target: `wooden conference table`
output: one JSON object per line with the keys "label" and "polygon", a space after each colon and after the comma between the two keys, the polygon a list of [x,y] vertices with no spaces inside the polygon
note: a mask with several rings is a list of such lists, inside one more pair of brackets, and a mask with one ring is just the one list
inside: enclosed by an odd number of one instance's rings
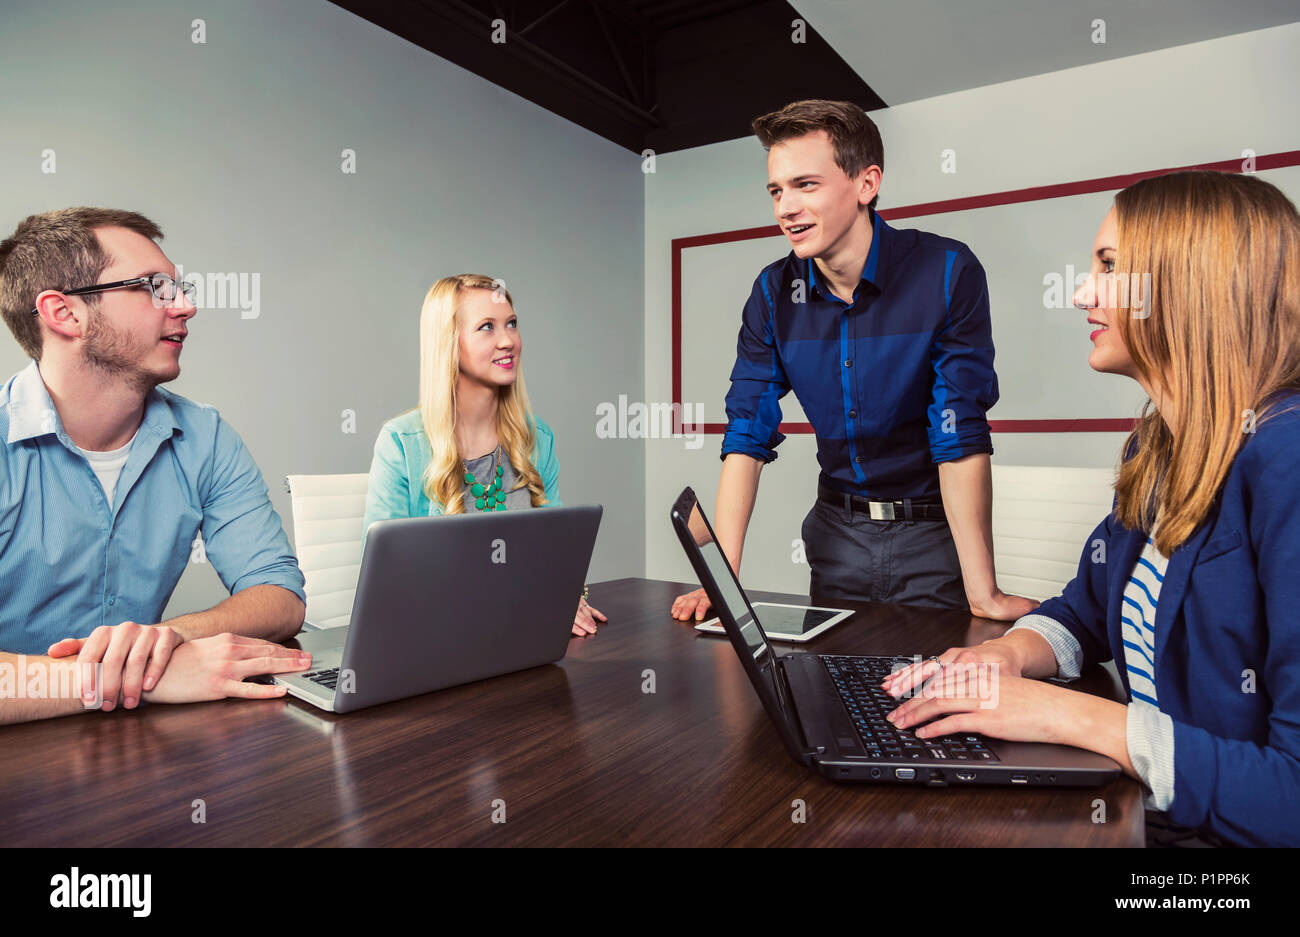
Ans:
{"label": "wooden conference table", "polygon": [[[7,845],[260,845],[264,846],[569,845],[1138,846],[1144,841],[1140,786],[1125,777],[1099,789],[945,789],[835,784],[797,765],[785,752],[726,638],[703,636],[668,616],[671,602],[688,584],[624,578],[592,586],[591,602],[611,618],[595,637],[573,639],[561,663],[344,715],[330,715],[292,698],[145,707],[0,728],[0,843]],[[805,647],[817,653],[934,653],[994,636],[1008,627],[958,613],[867,604],[850,619]],[[1086,689],[1119,699],[1117,683],[1100,667],[1085,677]],[[804,602],[806,597],[752,592],[753,600]],[[1105,801],[1105,823],[1093,823],[1096,799]],[[805,823],[793,821],[801,799]],[[645,692],[651,670],[655,693]]]}

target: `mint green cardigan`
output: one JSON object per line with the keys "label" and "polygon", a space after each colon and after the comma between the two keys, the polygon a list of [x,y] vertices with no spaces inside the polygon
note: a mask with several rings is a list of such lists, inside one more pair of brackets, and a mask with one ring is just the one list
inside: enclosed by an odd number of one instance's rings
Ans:
{"label": "mint green cardigan", "polygon": [[[369,476],[362,536],[373,522],[386,519],[429,516],[443,514],[442,504],[428,498],[421,483],[432,454],[418,408],[390,420],[382,427],[376,442]],[[543,421],[535,416],[536,444],[532,456],[533,464],[541,476],[549,506],[561,506],[558,488],[558,460],[556,456],[553,430]]]}

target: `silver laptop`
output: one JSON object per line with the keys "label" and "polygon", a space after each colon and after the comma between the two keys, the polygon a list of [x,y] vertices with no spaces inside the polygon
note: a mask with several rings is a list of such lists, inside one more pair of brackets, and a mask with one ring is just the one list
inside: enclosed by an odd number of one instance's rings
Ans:
{"label": "silver laptop", "polygon": [[274,676],[290,693],[322,709],[342,713],[553,662],[565,654],[603,510],[599,505],[377,521],[368,530],[349,626],[299,633],[296,643],[314,655],[310,672]]}

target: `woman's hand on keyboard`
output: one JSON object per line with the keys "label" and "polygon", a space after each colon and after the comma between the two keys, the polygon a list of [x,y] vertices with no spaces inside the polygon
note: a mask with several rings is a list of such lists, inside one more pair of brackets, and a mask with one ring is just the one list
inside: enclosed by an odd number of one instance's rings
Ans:
{"label": "woman's hand on keyboard", "polygon": [[996,639],[975,646],[951,648],[940,655],[905,667],[895,672],[882,682],[883,689],[893,697],[899,698],[907,694],[914,694],[932,678],[939,676],[941,672],[953,668],[976,673],[981,666],[988,667],[996,665],[996,673],[1001,676],[1017,677],[1021,675],[1021,666],[1019,656],[1014,648]]}
{"label": "woman's hand on keyboard", "polygon": [[974,682],[958,667],[949,667],[917,696],[904,702],[885,718],[899,728],[914,730],[918,740],[970,732],[1009,741],[1048,742],[1072,745],[1108,754],[1116,739],[1123,747],[1125,707],[1117,703],[1030,678],[1000,675],[997,670],[986,671]]}

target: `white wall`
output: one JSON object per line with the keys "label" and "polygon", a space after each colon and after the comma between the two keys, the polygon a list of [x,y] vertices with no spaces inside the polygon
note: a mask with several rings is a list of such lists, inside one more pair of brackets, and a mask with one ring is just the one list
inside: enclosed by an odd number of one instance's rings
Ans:
{"label": "white wall", "polygon": [[[884,137],[886,162],[880,207],[885,208],[1239,157],[1245,149],[1264,154],[1300,148],[1293,94],[1300,85],[1300,23],[1070,69],[924,100],[872,113]],[[999,375],[1005,375],[1002,399],[990,418],[1122,417],[1135,415],[1141,393],[1087,369],[1087,327],[1071,312],[1042,309],[1042,276],[1070,265],[1086,269],[1092,241],[1111,198],[1103,193],[1011,209],[988,209],[974,221],[953,215],[896,222],[966,239],[988,269]],[[764,153],[753,137],[661,156],[645,184],[646,399],[670,401],[670,243],[671,239],[773,224]],[[808,568],[792,562],[793,543],[814,496],[818,471],[813,437],[791,435],[779,449],[779,459],[766,466],[741,568],[746,587],[807,592]],[[693,580],[666,518],[674,496],[689,483],[709,507],[716,495],[721,437],[709,436],[701,449],[688,450],[681,440],[650,441],[646,455],[647,577]],[[994,434],[995,462],[1113,467],[1123,434]],[[684,327],[685,336],[728,336],[718,347],[693,348],[686,360],[726,375],[732,366],[741,307],[761,263],[715,288],[727,290],[733,301],[711,313],[697,309],[698,323]],[[712,395],[702,400],[708,422],[726,422],[716,374],[694,381]],[[1078,405],[1079,412],[1035,412],[1041,401],[1030,395],[1034,375],[1053,386],[1054,405]],[[1300,202],[1300,171],[1289,168],[1264,175]],[[1051,324],[1039,330],[1011,326],[1026,323],[1025,299]],[[1017,247],[1037,258],[1007,274],[1005,258],[1017,256]],[[941,172],[941,152],[951,147],[956,153],[957,173]],[[772,239],[768,263],[789,252],[782,239]],[[685,375],[685,398],[693,402],[692,377]],[[718,253],[720,270],[735,266]],[[1092,411],[1099,403],[1115,412]]]}

